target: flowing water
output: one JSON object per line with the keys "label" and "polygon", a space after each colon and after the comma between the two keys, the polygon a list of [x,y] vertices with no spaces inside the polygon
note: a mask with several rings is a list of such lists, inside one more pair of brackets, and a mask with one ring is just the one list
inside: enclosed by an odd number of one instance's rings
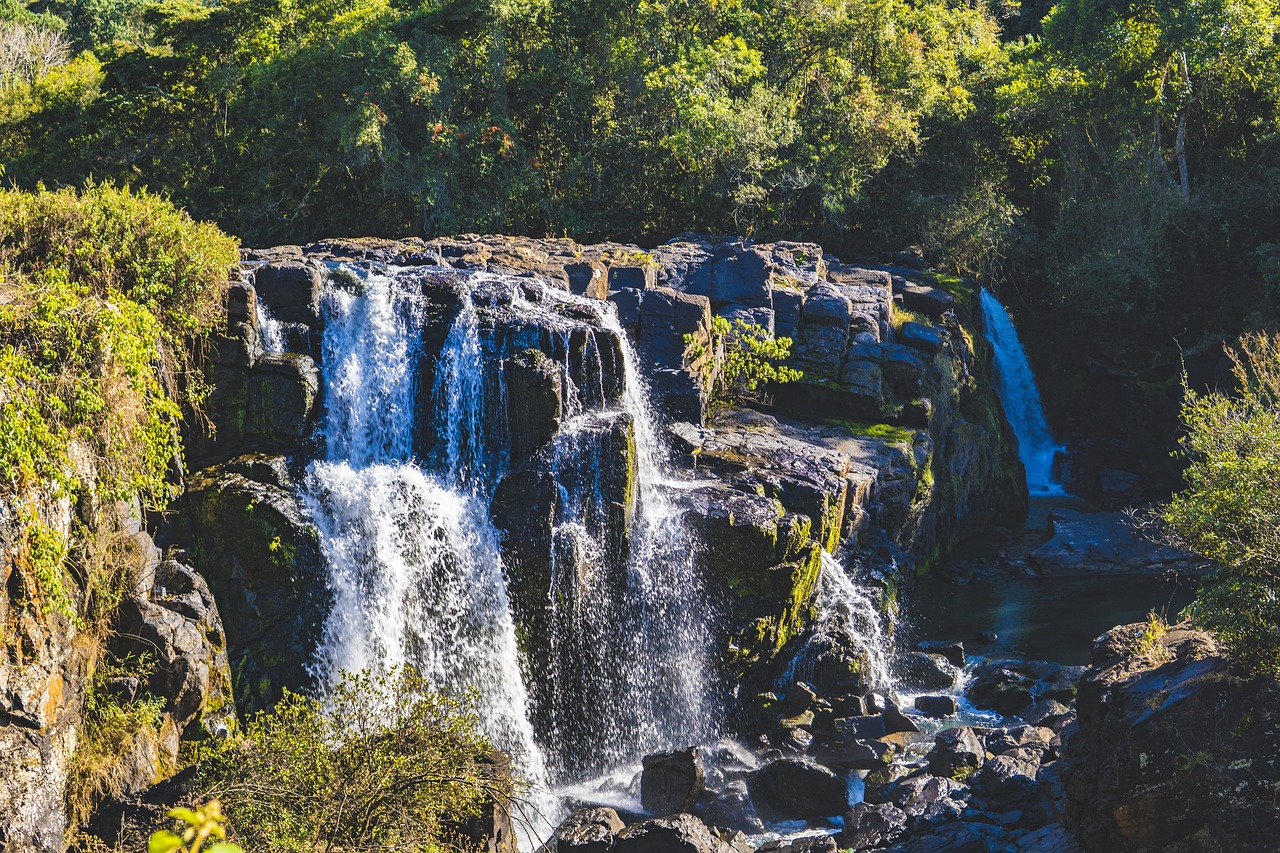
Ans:
{"label": "flowing water", "polygon": [[984,288],[980,295],[984,319],[985,335],[994,348],[997,387],[1006,417],[1018,441],[1019,456],[1024,466],[1029,491],[1033,494],[1063,494],[1064,490],[1054,473],[1055,457],[1065,449],[1055,442],[1046,419],[1034,374],[1009,314],[996,298]]}
{"label": "flowing water", "polygon": [[[703,594],[691,541],[680,520],[655,422],[633,351],[609,304],[482,274],[463,279],[459,306],[437,358],[423,349],[426,301],[413,277],[361,272],[359,286],[330,284],[322,299],[326,455],[307,470],[304,499],[320,533],[334,601],[316,663],[317,674],[330,682],[344,671],[412,664],[427,681],[448,694],[474,691],[482,727],[534,785],[567,784],[626,765],[653,749],[698,742],[714,735],[717,699],[710,683],[712,610]],[[545,590],[551,649],[550,660],[522,660],[498,532],[490,518],[489,502],[510,463],[504,359],[529,346],[531,330],[560,367],[566,404],[559,433],[538,455],[558,482],[550,586]],[[623,387],[611,394],[606,384],[605,338],[617,339]],[[619,436],[634,444],[621,498],[616,483]],[[415,457],[415,440],[427,425],[433,438],[422,459]],[[423,388],[423,364],[435,363],[431,388]]]}

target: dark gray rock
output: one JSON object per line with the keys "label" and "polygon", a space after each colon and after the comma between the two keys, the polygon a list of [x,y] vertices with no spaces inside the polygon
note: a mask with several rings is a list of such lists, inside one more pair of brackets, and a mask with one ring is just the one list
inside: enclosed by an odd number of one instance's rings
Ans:
{"label": "dark gray rock", "polygon": [[939,718],[954,715],[957,711],[957,703],[954,697],[946,695],[936,695],[932,696],[917,696],[914,701],[914,707],[926,715],[932,717]]}
{"label": "dark gray rock", "polygon": [[321,381],[320,371],[309,356],[293,353],[267,353],[249,370],[247,407],[244,426],[246,436],[270,449],[292,450],[312,432],[318,407]]}
{"label": "dark gray rock", "polygon": [[519,463],[553,438],[560,428],[563,409],[562,369],[554,361],[538,350],[529,349],[504,362],[503,371],[507,393],[507,411],[511,458],[513,463]]}
{"label": "dark gray rock", "polygon": [[302,323],[313,327],[319,320],[319,298],[326,276],[325,266],[315,261],[298,259],[277,261],[259,268],[254,272],[253,281],[257,294],[267,306],[273,317],[284,322]]}
{"label": "dark gray rock", "polygon": [[580,808],[563,821],[543,848],[541,853],[608,853],[614,848],[614,836],[625,827],[616,810],[606,807]]}
{"label": "dark gray rock", "polygon": [[645,811],[652,815],[661,816],[691,811],[704,789],[705,773],[701,754],[696,747],[682,750],[652,754],[644,757],[641,781],[641,800]]}
{"label": "dark gray rock", "polygon": [[900,809],[890,804],[874,804],[863,802],[856,805],[845,814],[843,830],[837,838],[839,849],[859,851],[886,847],[907,833],[907,815]]}
{"label": "dark gray rock", "polygon": [[957,668],[964,668],[966,660],[963,642],[956,641],[926,641],[917,644],[917,649],[924,652],[941,655]]}
{"label": "dark gray rock", "polygon": [[782,758],[750,774],[746,779],[751,797],[762,817],[771,820],[800,820],[840,815],[847,807],[847,790],[844,782],[830,769],[806,760]]}
{"label": "dark gray rock", "polygon": [[935,320],[940,319],[945,312],[955,307],[955,298],[949,293],[937,287],[899,279],[894,279],[893,286],[895,293],[901,295],[904,307],[912,311],[924,314]]}
{"label": "dark gray rock", "polygon": [[930,355],[936,354],[942,351],[946,333],[944,329],[915,322],[905,322],[897,331],[897,340],[904,345],[920,350]]}
{"label": "dark gray rock", "polygon": [[930,774],[953,779],[966,778],[980,767],[985,759],[985,749],[979,737],[970,727],[955,727],[940,732],[935,739],[935,745],[928,755]]}
{"label": "dark gray rock", "polygon": [[927,691],[947,690],[954,686],[960,672],[942,655],[920,651],[908,653],[901,661],[899,667],[899,675],[908,689]]}
{"label": "dark gray rock", "polygon": [[614,850],[618,853],[736,853],[732,847],[713,834],[709,828],[696,817],[690,814],[680,814],[672,816],[657,818],[629,826],[616,835]]}

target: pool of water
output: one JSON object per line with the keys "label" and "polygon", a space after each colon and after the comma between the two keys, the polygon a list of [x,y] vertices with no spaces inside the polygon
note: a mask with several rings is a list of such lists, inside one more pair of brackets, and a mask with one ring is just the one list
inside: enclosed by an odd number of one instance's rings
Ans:
{"label": "pool of water", "polygon": [[[1068,665],[1087,665],[1092,640],[1116,625],[1144,620],[1152,609],[1173,621],[1195,594],[1189,583],[1147,576],[1079,577],[1046,578],[1013,576],[976,578],[961,586],[945,578],[932,576],[922,579],[903,610],[901,628],[906,640],[963,640],[967,652],[988,657],[1011,657],[1046,660]],[[984,643],[977,638],[983,632],[995,632],[997,640]]]}

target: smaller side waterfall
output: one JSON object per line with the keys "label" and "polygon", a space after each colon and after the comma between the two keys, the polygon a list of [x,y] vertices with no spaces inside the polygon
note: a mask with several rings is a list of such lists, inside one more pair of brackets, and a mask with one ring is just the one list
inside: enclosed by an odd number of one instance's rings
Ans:
{"label": "smaller side waterfall", "polygon": [[1054,456],[1065,451],[1064,447],[1055,443],[1043,410],[1041,399],[1032,369],[1009,314],[997,299],[984,288],[980,296],[984,318],[985,336],[994,348],[997,386],[1003,408],[1017,439],[1020,459],[1024,465],[1028,488],[1032,494],[1049,495],[1066,493],[1053,472]]}

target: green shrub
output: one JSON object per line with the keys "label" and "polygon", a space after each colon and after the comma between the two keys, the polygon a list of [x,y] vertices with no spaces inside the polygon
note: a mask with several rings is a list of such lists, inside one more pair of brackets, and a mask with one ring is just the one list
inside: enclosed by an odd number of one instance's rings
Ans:
{"label": "green shrub", "polygon": [[1280,675],[1280,418],[1280,337],[1255,334],[1245,337],[1239,352],[1231,353],[1238,390],[1232,397],[1221,393],[1197,394],[1188,390],[1181,417],[1187,433],[1182,446],[1189,463],[1185,476],[1187,487],[1166,506],[1163,514],[1175,544],[1212,560],[1217,567],[1204,582],[1195,600],[1183,615],[1214,632],[1225,651],[1250,671]]}
{"label": "green shrub", "polygon": [[436,694],[411,671],[401,670],[385,675],[346,675],[323,700],[289,693],[274,709],[251,720],[243,733],[215,747],[202,763],[207,796],[222,802],[242,844],[247,850],[304,851],[323,849],[421,849],[453,842],[452,824],[479,816],[486,803],[507,801],[512,796],[512,781],[501,765],[489,760],[493,748],[475,730],[476,720],[463,704]]}
{"label": "green shrub", "polygon": [[[785,337],[774,337],[763,327],[738,319],[731,324],[725,317],[715,317],[712,322],[711,349],[720,355],[720,362],[709,391],[710,405],[714,407],[764,399],[764,388],[768,383],[782,384],[803,379],[803,372],[781,364],[791,355],[792,339]],[[693,353],[696,359],[704,353],[700,348]],[[693,342],[694,337],[690,335],[686,337],[686,344]]]}

